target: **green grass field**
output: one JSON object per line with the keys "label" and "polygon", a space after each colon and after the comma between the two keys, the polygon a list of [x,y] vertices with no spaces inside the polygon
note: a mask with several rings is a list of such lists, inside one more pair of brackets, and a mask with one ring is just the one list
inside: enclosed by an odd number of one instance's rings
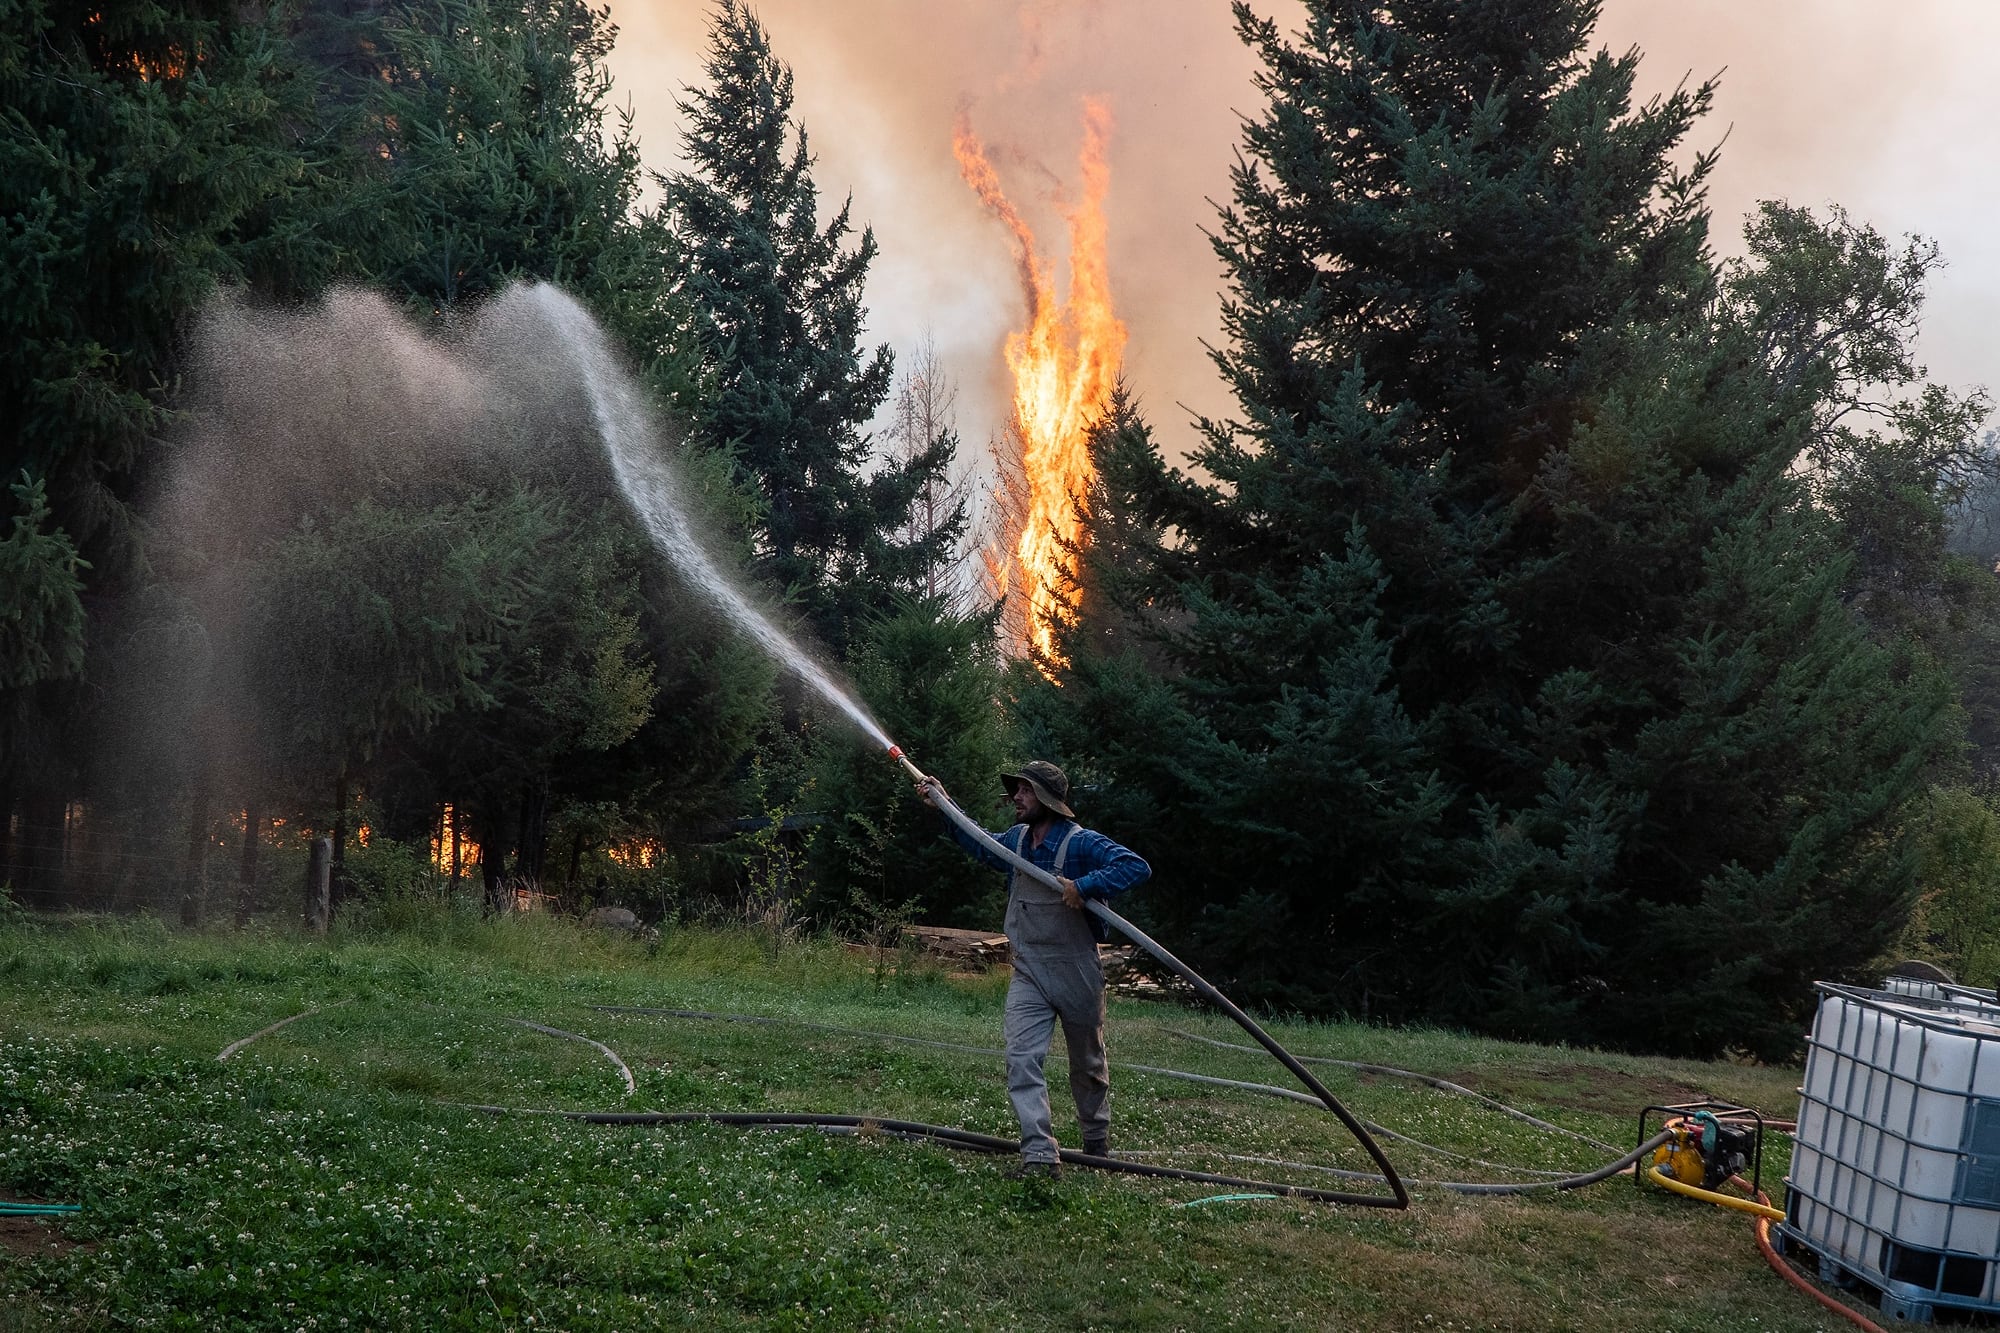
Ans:
{"label": "green grass field", "polygon": [[[0,1198],[82,1203],[60,1224],[0,1222],[0,1331],[87,1329],[1189,1328],[1803,1330],[1842,1326],[1767,1271],[1742,1216],[1616,1181],[1564,1196],[1475,1200],[1419,1185],[1408,1213],[1283,1201],[1204,1202],[1213,1187],[1072,1170],[1054,1184],[1004,1180],[1007,1160],[884,1137],[700,1126],[604,1127],[530,1114],[495,1118],[465,1103],[541,1109],[776,1110],[861,1113],[1013,1134],[997,1058],[803,1026],[835,1025],[986,1048],[997,1043],[1003,982],[910,963],[889,977],[832,944],[676,931],[655,951],[544,919],[440,920],[313,943],[278,934],[183,935],[146,922],[40,924],[17,916],[0,927]],[[1641,1105],[1713,1095],[1790,1116],[1798,1071],[1509,1045],[1443,1033],[1281,1022],[1273,1028],[1296,1053],[1381,1062],[1455,1079],[1595,1138],[1629,1146]],[[1240,1160],[1258,1157],[1360,1170],[1368,1164],[1331,1116],[1272,1098],[1120,1069],[1114,1076],[1116,1146],[1146,1161],[1321,1185],[1332,1176]],[[1398,1169],[1419,1180],[1512,1178],[1462,1158],[1550,1171],[1588,1168],[1609,1155],[1424,1086],[1324,1069],[1327,1083],[1356,1113],[1456,1156],[1389,1142]],[[1187,1039],[1243,1040],[1225,1019],[1167,1004],[1113,1001],[1113,1060],[1285,1085],[1277,1063]],[[592,1005],[674,1006],[787,1020],[770,1025],[607,1014]],[[636,1094],[597,1049],[521,1027],[516,1019],[567,1029],[611,1046],[634,1072]],[[319,1011],[217,1061],[228,1044],[309,1008]],[[1773,1140],[1766,1184],[1783,1176],[1785,1141]]]}

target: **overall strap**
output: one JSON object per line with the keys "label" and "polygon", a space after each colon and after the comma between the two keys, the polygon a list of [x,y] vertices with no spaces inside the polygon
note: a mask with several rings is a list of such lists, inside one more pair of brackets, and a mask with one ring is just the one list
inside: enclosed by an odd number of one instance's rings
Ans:
{"label": "overall strap", "polygon": [[[1009,850],[1022,857],[1026,858],[1026,842],[1028,830],[1026,824],[1016,824],[1011,828],[1002,832],[996,840]],[[1013,891],[1015,879],[1019,873],[1017,869],[1010,867],[1008,871],[1007,886],[1009,893]],[[1020,830],[1020,835],[1010,845],[1007,840],[1007,834],[1016,830]]]}
{"label": "overall strap", "polygon": [[1063,873],[1067,850],[1072,840],[1080,830],[1080,825],[1072,823],[1065,835],[1058,845],[1054,855],[1053,866],[1053,873],[1060,877]]}

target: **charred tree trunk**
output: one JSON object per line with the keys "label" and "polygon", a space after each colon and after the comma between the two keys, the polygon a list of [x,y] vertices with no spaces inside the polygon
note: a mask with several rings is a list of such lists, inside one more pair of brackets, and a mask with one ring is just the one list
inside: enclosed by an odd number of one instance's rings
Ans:
{"label": "charred tree trunk", "polygon": [[505,897],[505,857],[502,840],[498,831],[499,820],[494,818],[489,813],[475,822],[474,834],[479,846],[480,862],[483,884],[483,911],[487,916],[505,910],[510,906]]}
{"label": "charred tree trunk", "polygon": [[336,780],[333,823],[331,832],[330,899],[331,910],[337,913],[344,904],[349,894],[350,884],[345,867],[345,847],[347,832],[347,809],[349,797],[349,774],[344,762]]}
{"label": "charred tree trunk", "polygon": [[211,808],[208,773],[205,764],[194,784],[182,866],[179,917],[183,927],[194,928],[201,924],[205,904],[208,853],[211,829]]}
{"label": "charred tree trunk", "polygon": [[304,924],[308,931],[317,934],[325,934],[328,928],[331,914],[331,873],[332,847],[330,839],[321,836],[311,842],[305,886]]}
{"label": "charred tree trunk", "polygon": [[550,801],[549,783],[545,775],[530,780],[524,787],[521,798],[519,832],[517,841],[516,876],[531,889],[539,891],[546,863]]}
{"label": "charred tree trunk", "polygon": [[260,806],[254,801],[243,809],[244,832],[239,861],[235,925],[240,928],[247,925],[256,902],[257,879],[262,827],[264,817]]}

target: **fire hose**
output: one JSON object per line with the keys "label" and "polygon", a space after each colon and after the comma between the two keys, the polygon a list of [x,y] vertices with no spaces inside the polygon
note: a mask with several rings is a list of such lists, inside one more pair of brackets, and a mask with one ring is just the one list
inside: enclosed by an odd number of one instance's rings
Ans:
{"label": "fire hose", "polygon": [[[1306,1089],[1338,1119],[1378,1167],[1391,1196],[1337,1191],[1321,1191],[1324,1201],[1374,1207],[1408,1209],[1410,1201],[1406,1187],[1369,1130],[1298,1060],[1248,1015],[1199,974],[1126,919],[1098,900],[1084,899],[1085,908],[1189,984],[1203,998],[1223,1012],[1292,1073]],[[1004,846],[951,800],[940,784],[916,766],[898,746],[891,746],[888,752],[928,791],[931,802],[958,828],[1010,864],[1018,872],[1057,892],[1062,888],[1056,877]]]}

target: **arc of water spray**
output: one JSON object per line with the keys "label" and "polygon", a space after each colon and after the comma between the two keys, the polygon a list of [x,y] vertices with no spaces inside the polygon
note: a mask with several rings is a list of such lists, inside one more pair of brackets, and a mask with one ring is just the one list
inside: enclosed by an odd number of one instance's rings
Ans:
{"label": "arc of water spray", "polygon": [[680,501],[678,482],[662,455],[646,405],[619,364],[610,341],[590,314],[573,298],[550,284],[536,283],[513,289],[501,300],[524,299],[556,335],[582,376],[600,438],[620,489],[663,556],[734,623],[897,758],[901,752],[861,704],[840,688],[826,670],[748,601],[725,576],[693,534]]}
{"label": "arc of water spray", "polygon": [[[862,706],[838,687],[824,669],[746,600],[723,575],[692,533],[678,498],[676,481],[661,455],[644,402],[621,367],[605,334],[581,304],[553,286],[537,283],[511,289],[501,302],[525,301],[559,339],[583,378],[597,427],[618,484],[662,554],[710,598],[735,623],[853,721],[929,792],[934,803],[952,822],[1033,879],[1060,891],[1056,877],[1006,848],[970,818],[887,735]],[[1229,999],[1139,929],[1100,902],[1087,899],[1086,908],[1186,980],[1282,1062],[1321,1103],[1341,1121],[1374,1160],[1392,1192],[1387,1196],[1324,1191],[1315,1197],[1370,1206],[1407,1208],[1410,1200],[1403,1182],[1367,1129],[1305,1067]]]}

